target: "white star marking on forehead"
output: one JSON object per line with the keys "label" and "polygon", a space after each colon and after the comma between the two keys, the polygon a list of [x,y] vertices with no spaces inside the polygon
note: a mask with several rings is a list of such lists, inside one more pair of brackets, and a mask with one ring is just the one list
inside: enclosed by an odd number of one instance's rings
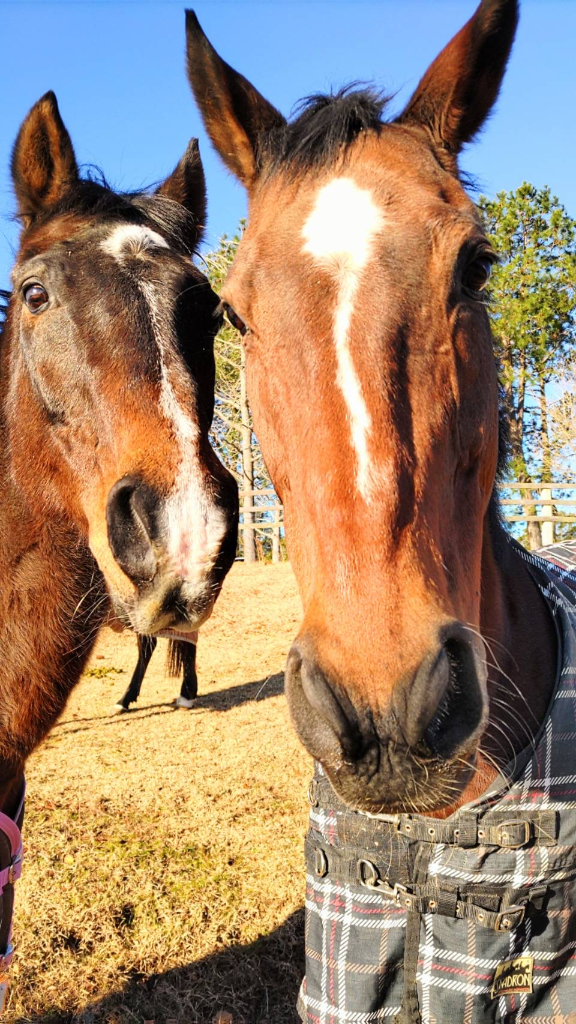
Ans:
{"label": "white star marking on forehead", "polygon": [[349,346],[349,331],[354,309],[354,303],[363,271],[371,255],[374,238],[383,228],[384,218],[375,203],[369,190],[361,188],[350,178],[336,178],[319,190],[315,204],[303,228],[304,252],[310,255],[338,280],[339,290],[333,324],[333,331],[337,360],[337,383],[342,393],[349,413],[352,441],[357,461],[357,487],[366,502],[371,501],[372,477],[368,449],[368,439],[373,423],[362,393],[361,383],[354,366]]}
{"label": "white star marking on forehead", "polygon": [[159,248],[170,248],[165,238],[155,231],[145,226],[124,223],[116,226],[107,238],[101,244],[102,250],[120,262],[126,257],[137,257]]}

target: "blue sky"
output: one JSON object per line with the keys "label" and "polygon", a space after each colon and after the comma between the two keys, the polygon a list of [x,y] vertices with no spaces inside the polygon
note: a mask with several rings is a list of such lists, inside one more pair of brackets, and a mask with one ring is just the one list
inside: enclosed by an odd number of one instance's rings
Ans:
{"label": "blue sky", "polygon": [[[209,190],[208,245],[214,245],[221,232],[232,233],[245,210],[244,193],[223,168],[204,134],[184,74],[184,19],[182,2],[49,2],[42,0],[0,0],[2,31],[0,149],[0,287],[6,287],[18,231],[11,219],[14,207],[8,169],[11,147],[26,111],[46,90],[54,88],[80,162],[98,164],[117,188],[130,190],[161,179],[175,165],[191,136],[199,136]],[[394,108],[400,109],[431,60],[474,11],[473,0],[199,0],[194,5],[206,32],[225,59],[240,70],[285,114],[301,96],[359,79],[372,80],[389,92],[397,92]],[[538,186],[549,184],[572,215],[576,217],[576,62],[573,55],[576,36],[576,2],[572,0],[523,0],[520,30],[497,110],[481,137],[466,153],[462,165],[477,176],[488,195],[528,180]]]}

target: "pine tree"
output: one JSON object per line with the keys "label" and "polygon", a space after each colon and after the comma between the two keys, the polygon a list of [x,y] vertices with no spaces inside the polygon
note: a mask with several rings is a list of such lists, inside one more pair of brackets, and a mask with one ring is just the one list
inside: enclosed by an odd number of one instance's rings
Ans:
{"label": "pine tree", "polygon": [[[491,242],[500,258],[500,263],[494,268],[491,291],[491,321],[500,365],[505,407],[510,425],[511,455],[511,476],[523,481],[551,481],[554,471],[554,418],[550,414],[550,387],[573,352],[576,340],[576,223],[548,187],[540,189],[524,182],[516,191],[499,193],[493,201],[481,196],[479,204]],[[530,524],[532,547],[541,541],[538,524]]]}

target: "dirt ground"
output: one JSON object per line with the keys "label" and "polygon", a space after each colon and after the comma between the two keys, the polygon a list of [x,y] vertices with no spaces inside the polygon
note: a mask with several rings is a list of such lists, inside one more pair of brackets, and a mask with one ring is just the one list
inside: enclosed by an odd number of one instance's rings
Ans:
{"label": "dirt ground", "polygon": [[134,1022],[214,1024],[222,1010],[227,1024],[297,1024],[294,1004],[302,970],[304,877],[302,847],[307,815],[306,789],[312,766],[293,733],[282,688],[284,662],[301,613],[290,566],[245,566],[239,563],[233,569],[211,620],[202,630],[198,650],[199,698],[193,711],[174,710],[171,703],[180,685],[164,673],[165,640],[159,642],[135,712],[114,717],[110,710],[128,682],[136,660],[135,637],[104,630],[87,670],[55,729],[29,762],[25,833],[26,861],[18,887],[15,921],[15,954],[7,1022]]}

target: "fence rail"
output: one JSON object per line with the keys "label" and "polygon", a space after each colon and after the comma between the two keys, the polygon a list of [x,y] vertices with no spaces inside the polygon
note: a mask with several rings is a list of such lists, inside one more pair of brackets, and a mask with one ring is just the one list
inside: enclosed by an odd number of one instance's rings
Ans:
{"label": "fence rail", "polygon": [[[559,482],[531,483],[511,481],[500,486],[500,503],[503,508],[503,518],[509,523],[537,523],[541,525],[542,545],[554,543],[555,524],[576,524],[576,514],[565,514],[562,510],[576,508],[576,498],[565,498],[561,492],[576,492],[576,482]],[[240,499],[253,498],[253,503],[241,509],[241,519],[244,511],[251,513],[255,521],[242,525],[242,529],[252,530],[261,538],[268,538],[271,545],[272,561],[279,561],[281,556],[281,542],[284,536],[284,509],[273,488],[240,491]],[[515,491],[521,492],[517,498],[508,496]]]}
{"label": "fence rail", "polygon": [[[248,530],[254,533],[260,540],[267,539],[270,544],[269,552],[274,563],[280,562],[282,554],[282,541],[284,533],[283,507],[272,487],[252,490],[243,490],[239,492],[241,532]],[[243,512],[251,513],[251,522],[244,522]],[[250,498],[254,499],[251,504],[243,505],[244,500]],[[258,502],[259,497],[267,500]]]}
{"label": "fence rail", "polygon": [[[576,499],[564,496],[566,492],[571,493],[576,491],[576,483],[569,481],[533,483],[511,481],[500,486],[501,495],[500,502],[504,509],[504,518],[507,522],[514,523],[538,524],[540,528],[541,542],[544,547],[555,542],[555,524],[576,524],[576,515],[571,511],[576,505]],[[510,497],[510,493],[515,491],[519,492],[519,497]],[[537,534],[536,543],[539,543]]]}

